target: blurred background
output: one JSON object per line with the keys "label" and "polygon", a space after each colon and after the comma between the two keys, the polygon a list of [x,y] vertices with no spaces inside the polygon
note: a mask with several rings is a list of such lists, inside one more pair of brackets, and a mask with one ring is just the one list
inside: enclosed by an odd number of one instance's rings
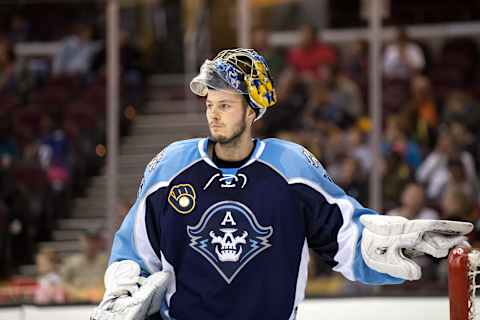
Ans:
{"label": "blurred background", "polygon": [[[479,181],[477,172],[480,149],[480,1],[464,0],[382,0],[122,0],[116,1],[72,0],[0,0],[0,305],[93,304],[101,300],[112,231],[118,227],[134,200],[145,165],[167,144],[176,140],[207,135],[202,102],[188,91],[188,82],[206,58],[212,58],[219,50],[239,46],[253,47],[266,57],[272,69],[279,101],[256,126],[257,136],[288,139],[306,146],[323,164],[337,184],[363,204],[379,209],[383,214],[414,218],[462,220],[479,225]],[[370,287],[347,281],[324,265],[312,252],[307,296],[311,298],[355,296],[447,296],[447,262],[420,256],[423,279],[399,286]],[[109,5],[119,14],[114,30],[107,26],[115,11],[107,11]],[[112,61],[108,53],[117,46],[120,59]],[[469,238],[475,247],[479,239],[476,230]]]}

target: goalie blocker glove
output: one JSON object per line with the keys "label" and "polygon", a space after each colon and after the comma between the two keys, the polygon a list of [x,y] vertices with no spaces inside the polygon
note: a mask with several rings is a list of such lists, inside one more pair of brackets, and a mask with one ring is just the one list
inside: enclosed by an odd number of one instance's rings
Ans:
{"label": "goalie blocker glove", "polygon": [[398,216],[364,215],[360,217],[360,221],[365,227],[362,235],[361,250],[364,261],[371,269],[396,277],[408,280],[418,280],[421,276],[421,267],[410,258],[417,254],[428,254],[437,258],[445,257],[451,248],[466,242],[465,235],[472,231],[473,227],[472,223],[443,220],[411,220]]}
{"label": "goalie blocker glove", "polygon": [[92,320],[144,320],[148,316],[158,312],[168,284],[171,278],[171,273],[162,271],[153,274],[146,278],[140,276],[140,267],[136,262],[129,260],[118,261],[113,263],[107,268],[104,279],[106,291],[102,300],[98,307],[95,308],[90,318]]}

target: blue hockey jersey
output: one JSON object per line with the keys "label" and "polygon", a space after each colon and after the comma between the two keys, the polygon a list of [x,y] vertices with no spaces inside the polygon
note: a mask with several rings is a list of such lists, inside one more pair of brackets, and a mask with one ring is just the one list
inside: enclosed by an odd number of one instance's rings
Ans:
{"label": "blue hockey jersey", "polygon": [[294,319],[298,305],[304,297],[310,248],[316,251],[325,262],[348,279],[373,284],[398,283],[402,280],[372,270],[364,263],[360,250],[362,227],[358,220],[360,215],[376,213],[365,208],[335,185],[317,159],[307,150],[300,145],[276,139],[257,140],[255,149],[247,162],[239,168],[231,169],[218,168],[207,155],[209,140],[205,138],[177,142],[168,146],[147,165],[137,199],[115,236],[110,262],[128,259],[137,261],[145,275],[162,270],[169,270],[175,275],[162,304],[162,316],[166,319],[189,320],[194,319],[217,320],[276,319]]}

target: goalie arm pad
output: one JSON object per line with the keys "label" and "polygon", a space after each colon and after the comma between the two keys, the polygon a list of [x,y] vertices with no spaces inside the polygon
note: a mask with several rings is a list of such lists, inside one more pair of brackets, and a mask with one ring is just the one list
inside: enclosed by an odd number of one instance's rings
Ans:
{"label": "goalie arm pad", "polygon": [[148,316],[158,312],[167,287],[171,278],[171,273],[162,271],[157,272],[146,278],[140,277],[140,267],[136,262],[129,260],[120,261],[112,263],[108,268],[105,274],[105,284],[106,290],[102,301],[92,314],[91,320],[143,320]]}
{"label": "goalie arm pad", "polygon": [[124,295],[131,295],[138,290],[142,277],[140,277],[140,266],[136,262],[129,260],[125,260],[121,261],[115,262],[108,267],[105,273],[104,279],[105,289],[105,296],[118,297]]}
{"label": "goalie arm pad", "polygon": [[360,216],[360,221],[365,227],[362,234],[361,249],[363,259],[368,266],[374,270],[407,280],[418,280],[421,276],[421,267],[410,259],[412,252],[425,253],[437,258],[445,257],[450,249],[465,242],[465,235],[472,231],[473,227],[472,223],[443,220],[409,220],[403,217],[395,216],[369,215]]}

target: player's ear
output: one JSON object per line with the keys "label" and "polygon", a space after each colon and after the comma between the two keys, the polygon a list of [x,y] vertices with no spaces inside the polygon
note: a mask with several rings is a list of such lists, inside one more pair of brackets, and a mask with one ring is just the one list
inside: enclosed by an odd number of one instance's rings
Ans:
{"label": "player's ear", "polygon": [[256,112],[252,109],[254,108],[249,107],[246,103],[245,105],[247,110],[246,115],[247,115],[247,119],[253,123],[253,122],[256,117]]}

